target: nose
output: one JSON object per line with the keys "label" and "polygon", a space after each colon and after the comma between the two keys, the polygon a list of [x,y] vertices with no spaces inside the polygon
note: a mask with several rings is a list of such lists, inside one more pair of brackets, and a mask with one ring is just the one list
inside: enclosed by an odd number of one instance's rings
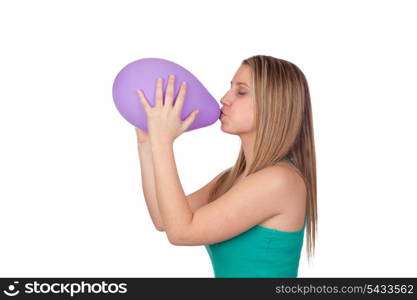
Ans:
{"label": "nose", "polygon": [[224,104],[222,105],[226,105],[230,104],[230,100],[228,99],[227,94],[225,95],[221,98],[220,103]]}

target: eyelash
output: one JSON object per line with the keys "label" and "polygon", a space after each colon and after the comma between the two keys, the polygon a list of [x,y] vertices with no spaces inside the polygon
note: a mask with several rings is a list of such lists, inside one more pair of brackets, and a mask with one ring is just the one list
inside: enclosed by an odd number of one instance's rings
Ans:
{"label": "eyelash", "polygon": [[246,94],[247,93],[242,92],[238,92],[238,95],[242,95],[242,96]]}

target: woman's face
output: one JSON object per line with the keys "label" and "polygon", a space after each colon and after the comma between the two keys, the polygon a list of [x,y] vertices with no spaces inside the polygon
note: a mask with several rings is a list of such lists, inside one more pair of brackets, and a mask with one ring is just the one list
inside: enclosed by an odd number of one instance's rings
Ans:
{"label": "woman's face", "polygon": [[253,98],[253,93],[251,83],[251,70],[249,66],[245,65],[241,65],[232,79],[230,90],[224,95],[220,102],[224,105],[221,109],[224,114],[222,114],[220,120],[222,124],[221,129],[225,132],[233,134],[246,134],[252,132],[254,129],[255,104]]}

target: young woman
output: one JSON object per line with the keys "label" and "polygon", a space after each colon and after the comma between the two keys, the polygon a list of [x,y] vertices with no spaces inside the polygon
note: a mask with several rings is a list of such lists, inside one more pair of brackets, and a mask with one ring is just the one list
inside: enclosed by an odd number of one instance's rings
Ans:
{"label": "young woman", "polygon": [[[210,255],[215,277],[297,277],[300,257],[305,231],[307,236],[307,260],[314,254],[317,219],[316,180],[316,164],[312,115],[309,90],[306,78],[300,69],[290,62],[269,56],[258,55],[243,60],[231,82],[231,88],[222,98],[221,130],[227,133],[237,135],[241,138],[241,149],[235,164],[222,172],[206,185],[188,196],[184,195],[175,167],[172,150],[172,141],[187,128],[197,116],[193,113],[181,124],[178,114],[162,109],[162,83],[158,80],[157,97],[160,101],[152,111],[142,93],[138,94],[148,113],[148,134],[136,127],[144,195],[151,218],[157,229],[166,232],[170,242],[175,245],[204,245]],[[170,76],[165,103],[172,104],[173,80]],[[182,86],[177,100],[180,110],[186,88]],[[163,134],[168,124],[174,128],[170,134]]]}

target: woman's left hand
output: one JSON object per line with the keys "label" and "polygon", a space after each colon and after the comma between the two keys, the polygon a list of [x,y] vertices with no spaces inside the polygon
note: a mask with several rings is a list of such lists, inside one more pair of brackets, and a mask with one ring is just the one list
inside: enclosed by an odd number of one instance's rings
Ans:
{"label": "woman's left hand", "polygon": [[189,127],[194,121],[199,110],[194,111],[183,121],[181,121],[181,114],[186,92],[186,81],[182,82],[179,93],[174,105],[173,104],[174,85],[175,77],[174,75],[169,76],[164,103],[163,103],[162,78],[158,78],[156,89],[156,105],[152,108],[141,90],[137,91],[147,116],[148,133],[150,138],[150,142],[154,145],[160,143],[171,143]]}

